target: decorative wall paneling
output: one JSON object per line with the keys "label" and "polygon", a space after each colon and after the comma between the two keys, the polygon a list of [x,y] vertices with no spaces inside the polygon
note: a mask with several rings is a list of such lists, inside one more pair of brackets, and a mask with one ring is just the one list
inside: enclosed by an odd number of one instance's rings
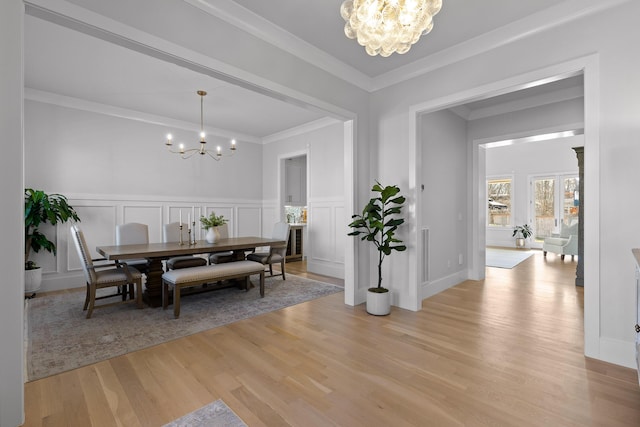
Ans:
{"label": "decorative wall paneling", "polygon": [[[200,225],[199,219],[201,214],[207,215],[213,211],[218,215],[222,215],[229,220],[229,232],[231,236],[264,235],[262,221],[263,215],[262,201],[258,200],[202,199],[188,199],[175,200],[168,198],[150,198],[144,195],[137,200],[130,196],[123,197],[115,196],[96,197],[92,195],[69,195],[69,202],[77,211],[81,219],[80,223],[94,258],[100,257],[95,250],[95,246],[115,244],[115,226],[127,222],[139,222],[149,225],[149,240],[153,243],[162,241],[162,224],[179,221],[181,210],[183,223],[187,223],[187,215],[195,212],[196,220],[195,231],[197,239],[204,239],[205,232]],[[50,239],[56,242],[58,249],[57,257],[45,252],[36,253],[33,259],[44,268],[42,292],[85,286],[80,261],[69,233],[70,224],[62,224],[45,230]]]}
{"label": "decorative wall paneling", "polygon": [[345,248],[348,230],[343,199],[313,199],[308,201],[308,216],[307,231],[305,243],[305,254],[307,258],[307,268],[309,272],[335,277],[344,278]]}

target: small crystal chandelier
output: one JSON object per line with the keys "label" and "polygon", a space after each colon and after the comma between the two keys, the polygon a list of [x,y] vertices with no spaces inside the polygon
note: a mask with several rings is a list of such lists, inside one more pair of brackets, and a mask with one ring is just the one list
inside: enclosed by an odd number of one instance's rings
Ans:
{"label": "small crystal chandelier", "polygon": [[[222,148],[218,145],[215,151],[206,149],[206,144],[203,120],[203,100],[207,93],[208,92],[200,90],[196,93],[201,97],[200,108],[201,112],[200,119],[200,148],[195,148],[185,149],[184,144],[180,143],[178,150],[172,150],[172,140],[173,138],[171,134],[167,134],[165,144],[169,152],[176,154],[180,154],[183,159],[187,159],[197,153],[201,155],[208,155],[215,160],[218,161],[223,157]],[[236,153],[236,139],[231,139],[230,153],[225,155],[225,156],[229,157]]]}
{"label": "small crystal chandelier", "polygon": [[356,39],[360,45],[364,46],[368,55],[387,57],[394,52],[401,54],[408,52],[412,45],[418,41],[421,35],[429,33],[433,27],[433,18],[440,10],[442,6],[442,0],[345,0],[342,4],[340,10],[341,16],[346,22],[344,29],[346,36],[351,39]]}

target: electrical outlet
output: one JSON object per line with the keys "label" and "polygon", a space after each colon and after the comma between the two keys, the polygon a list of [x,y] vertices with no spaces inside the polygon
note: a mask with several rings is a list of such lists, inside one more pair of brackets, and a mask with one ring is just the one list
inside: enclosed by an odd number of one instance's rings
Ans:
{"label": "electrical outlet", "polygon": [[463,263],[463,254],[460,253],[459,256],[459,265],[462,265]]}

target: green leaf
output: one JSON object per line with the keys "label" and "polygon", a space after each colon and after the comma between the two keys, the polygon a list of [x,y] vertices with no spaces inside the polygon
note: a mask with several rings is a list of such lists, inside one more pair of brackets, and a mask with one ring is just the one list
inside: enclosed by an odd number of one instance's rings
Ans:
{"label": "green leaf", "polygon": [[44,191],[27,188],[24,193],[25,250],[25,263],[28,262],[28,256],[30,251],[39,252],[42,248],[56,255],[56,245],[45,237],[37,228],[43,223],[48,223],[52,225],[72,219],[76,221],[81,221],[73,207],[69,206],[67,198],[60,194],[53,194],[47,195]]}
{"label": "green leaf", "polygon": [[400,189],[396,186],[388,186],[383,189],[383,190],[381,194],[382,201],[386,203],[389,199],[399,193]]}
{"label": "green leaf", "polygon": [[387,227],[396,227],[404,223],[404,219],[400,219],[396,218],[388,221],[385,225]]}

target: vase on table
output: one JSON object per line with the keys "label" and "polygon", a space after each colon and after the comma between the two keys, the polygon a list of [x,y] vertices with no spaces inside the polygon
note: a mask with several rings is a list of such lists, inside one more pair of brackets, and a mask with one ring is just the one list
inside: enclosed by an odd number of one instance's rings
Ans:
{"label": "vase on table", "polygon": [[207,232],[205,238],[208,243],[214,243],[218,240],[220,239],[220,234],[218,228],[219,227],[212,227],[207,230]]}

